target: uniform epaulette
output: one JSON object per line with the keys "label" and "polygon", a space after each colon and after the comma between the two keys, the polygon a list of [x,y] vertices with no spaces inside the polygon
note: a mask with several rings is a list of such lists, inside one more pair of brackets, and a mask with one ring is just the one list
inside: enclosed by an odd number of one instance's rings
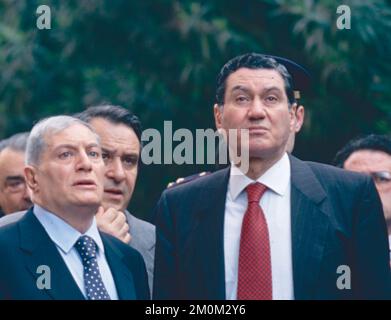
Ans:
{"label": "uniform epaulette", "polygon": [[167,188],[171,188],[194,180],[199,178],[210,174],[210,172],[202,172],[200,173],[199,173],[185,177],[178,178],[175,182],[170,182],[167,186]]}

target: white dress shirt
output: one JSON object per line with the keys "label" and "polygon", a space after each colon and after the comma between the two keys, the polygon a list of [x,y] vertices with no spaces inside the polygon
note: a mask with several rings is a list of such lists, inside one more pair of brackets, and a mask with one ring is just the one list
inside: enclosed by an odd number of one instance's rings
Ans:
{"label": "white dress shirt", "polygon": [[[263,184],[268,188],[260,200],[260,205],[262,208],[268,225],[271,253],[272,281],[273,299],[278,300],[289,300],[294,299],[293,284],[291,240],[291,218],[290,195],[291,185],[290,178],[291,174],[289,158],[285,152],[283,157],[262,175],[257,181]],[[226,300],[237,300],[238,273],[238,266],[240,242],[241,230],[243,218],[247,208],[247,193],[245,189],[248,185],[256,182],[242,173],[236,166],[232,165],[231,167],[226,200],[224,223],[224,248],[225,270]]]}
{"label": "white dress shirt", "polygon": [[[56,247],[64,261],[73,278],[77,284],[83,295],[87,298],[84,282],[83,264],[80,256],[74,245],[81,236],[87,235],[93,239],[97,245],[97,261],[104,285],[112,300],[118,300],[118,295],[112,274],[104,253],[104,247],[94,218],[91,227],[83,234],[82,234],[60,218],[52,213],[37,205],[34,205],[33,212],[49,236],[51,240],[55,243]],[[52,270],[52,272],[56,272],[56,270]]]}

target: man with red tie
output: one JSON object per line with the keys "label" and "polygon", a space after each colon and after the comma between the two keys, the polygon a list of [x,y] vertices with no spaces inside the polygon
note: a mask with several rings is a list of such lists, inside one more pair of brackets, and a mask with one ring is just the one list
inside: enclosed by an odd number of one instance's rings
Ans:
{"label": "man with red tie", "polygon": [[[164,191],[156,208],[157,241],[155,254],[154,299],[265,299],[363,299],[388,298],[390,273],[388,265],[386,227],[378,194],[370,178],[321,164],[301,161],[285,152],[289,136],[294,130],[297,102],[294,89],[298,89],[307,74],[302,67],[287,59],[252,53],[234,58],[224,65],[218,77],[214,113],[216,127],[224,132],[235,131],[238,139],[227,139],[229,147],[248,155],[248,159],[242,158],[240,163],[232,161],[231,166],[185,184],[175,186]],[[242,165],[247,159],[248,167]]]}

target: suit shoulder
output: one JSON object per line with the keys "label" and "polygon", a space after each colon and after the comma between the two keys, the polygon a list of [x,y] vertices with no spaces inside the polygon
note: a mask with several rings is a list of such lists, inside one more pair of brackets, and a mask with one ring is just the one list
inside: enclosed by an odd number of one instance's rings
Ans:
{"label": "suit shoulder", "polygon": [[338,203],[351,201],[355,202],[360,198],[369,196],[374,198],[376,195],[376,190],[371,178],[371,177],[364,174],[343,169],[324,164],[309,162],[308,164],[314,174],[329,196],[335,199],[339,199]]}
{"label": "suit shoulder", "polygon": [[17,237],[18,235],[18,221],[17,221],[4,225],[0,226],[0,243],[3,241],[9,241],[9,240]]}
{"label": "suit shoulder", "polygon": [[149,222],[136,217],[133,215],[129,213],[127,213],[127,215],[129,219],[129,223],[136,228],[141,229],[146,232],[155,232],[155,226],[151,223]]}
{"label": "suit shoulder", "polygon": [[[155,247],[156,238],[155,233],[155,226],[148,222],[138,218],[132,215],[128,212],[126,212],[128,222],[130,230],[129,231],[132,237],[132,239],[129,245],[139,251],[147,262],[147,256],[151,256],[149,252]],[[151,253],[153,254],[153,250]]]}
{"label": "suit shoulder", "polygon": [[[4,256],[8,257],[6,261],[10,259],[18,250],[15,250],[18,248],[20,241],[19,243],[20,236],[18,222],[14,222],[1,227],[0,228],[0,256],[4,257]],[[2,260],[1,264],[4,264],[5,261]]]}
{"label": "suit shoulder", "polygon": [[7,225],[11,223],[19,221],[27,212],[28,211],[20,211],[18,212],[6,215],[0,218],[0,227]]}
{"label": "suit shoulder", "polygon": [[357,187],[357,184],[367,183],[371,179],[367,175],[360,173],[347,170],[330,165],[314,162],[306,162],[311,168],[314,173],[319,179],[324,181],[326,180],[330,180],[335,183],[340,184],[345,184],[347,185],[352,184]]}

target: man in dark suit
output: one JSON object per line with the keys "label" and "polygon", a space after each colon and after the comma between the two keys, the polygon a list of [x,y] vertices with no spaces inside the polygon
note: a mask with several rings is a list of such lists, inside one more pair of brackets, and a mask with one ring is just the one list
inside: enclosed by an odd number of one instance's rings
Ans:
{"label": "man in dark suit", "polygon": [[[119,106],[107,105],[91,106],[76,116],[91,125],[100,138],[103,159],[105,163],[104,189],[102,205],[106,212],[96,215],[99,229],[116,236],[141,253],[145,261],[149,283],[150,291],[152,293],[155,240],[155,228],[152,224],[138,218],[129,212],[127,208],[132,198],[136,183],[141,156],[142,143],[141,138],[142,130],[140,120],[128,110]],[[109,231],[117,229],[116,233]],[[121,239],[121,233],[125,237]],[[122,219],[123,223],[118,223]]]}
{"label": "man in dark suit", "polygon": [[140,254],[135,250],[113,237],[98,231],[95,215],[102,201],[103,189],[104,163],[98,136],[87,123],[75,118],[66,116],[58,116],[45,119],[36,124],[32,130],[27,144],[25,176],[27,184],[31,191],[34,207],[18,222],[0,228],[0,253],[2,260],[0,267],[0,299],[87,299],[92,300],[125,299],[149,299],[149,291],[145,264]]}
{"label": "man in dark suit", "polygon": [[[132,215],[127,209],[135,188],[140,160],[141,146],[141,124],[139,118],[123,107],[110,105],[88,107],[85,111],[74,116],[90,124],[99,137],[102,150],[102,156],[105,162],[104,191],[101,206],[96,217],[99,230],[116,237],[140,252],[144,259],[148,276],[150,291],[152,291],[153,265],[155,242],[155,229],[153,225]],[[22,211],[0,218],[0,227],[18,220],[26,213]]]}
{"label": "man in dark suit", "polygon": [[[374,182],[382,202],[383,210],[387,226],[389,241],[391,243],[391,136],[383,135],[371,134],[366,136],[360,137],[349,141],[336,155],[334,161],[334,165],[352,171],[359,172],[370,175]],[[390,267],[391,265],[391,247],[389,248],[390,256]]]}
{"label": "man in dark suit", "polygon": [[[226,132],[233,129],[238,138],[232,141],[228,138],[228,146],[234,151],[249,155],[227,168],[187,183],[170,188],[163,192],[156,209],[157,240],[155,254],[154,299],[363,299],[388,298],[390,274],[387,251],[388,243],[385,223],[379,198],[371,178],[318,163],[304,162],[286,153],[287,138],[294,129],[294,115],[297,105],[292,87],[297,77],[294,70],[300,73],[303,68],[293,63],[258,54],[246,54],[230,60],[222,69],[218,78],[214,114],[217,128]],[[286,62],[295,67],[287,71]]]}

